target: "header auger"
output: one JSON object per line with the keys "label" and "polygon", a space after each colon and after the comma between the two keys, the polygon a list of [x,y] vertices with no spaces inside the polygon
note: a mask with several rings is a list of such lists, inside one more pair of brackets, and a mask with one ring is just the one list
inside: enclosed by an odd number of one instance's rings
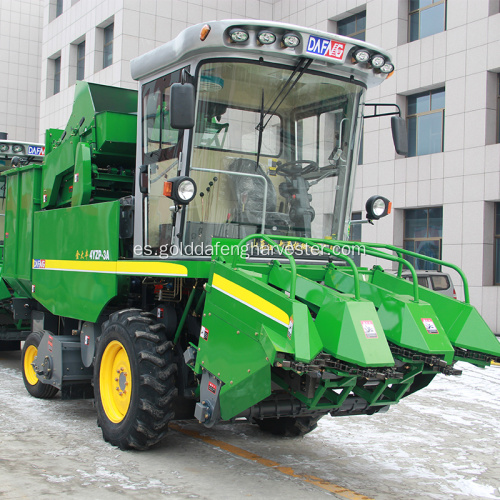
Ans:
{"label": "header auger", "polygon": [[[462,273],[465,302],[454,300],[418,286],[411,257],[460,272],[454,265],[391,246],[347,241],[366,87],[382,83],[393,69],[389,55],[368,43],[294,26],[262,21],[226,21],[188,27],[176,40],[132,61],[132,74],[139,82],[139,93],[78,81],[73,112],[65,130],[48,130],[45,163],[6,170],[6,228],[0,299],[13,329],[24,333],[23,374],[27,390],[35,397],[50,398],[60,391],[63,398],[94,397],[104,439],[121,448],[145,449],[162,440],[172,420],[195,418],[209,428],[220,421],[243,419],[275,434],[302,435],[314,429],[320,417],[378,413],[428,385],[437,374],[458,375],[456,360],[483,366],[500,359],[500,345],[469,301],[467,281]],[[358,251],[398,268],[397,273],[357,266],[353,258]],[[368,201],[367,218],[374,221],[390,213],[390,201],[377,195]],[[397,152],[405,153],[404,121],[395,111],[392,121]],[[413,284],[400,276],[403,266],[413,275]]]}

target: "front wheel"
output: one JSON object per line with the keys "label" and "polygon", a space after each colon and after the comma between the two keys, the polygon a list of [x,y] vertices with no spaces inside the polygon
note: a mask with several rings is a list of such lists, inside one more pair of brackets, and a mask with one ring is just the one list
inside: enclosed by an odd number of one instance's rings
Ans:
{"label": "front wheel", "polygon": [[99,424],[105,440],[122,449],[147,449],[160,441],[166,434],[169,422],[174,416],[173,405],[177,392],[175,381],[177,369],[174,357],[173,344],[166,340],[166,329],[163,324],[155,323],[151,314],[134,309],[112,313],[109,320],[103,324],[103,332],[97,343],[94,374],[94,387]]}
{"label": "front wheel", "polygon": [[33,365],[38,354],[38,349],[43,336],[43,332],[32,332],[27,338],[24,345],[22,353],[22,374],[24,383],[27,390],[34,397],[42,399],[49,399],[56,395],[58,391],[57,388],[39,381]]}

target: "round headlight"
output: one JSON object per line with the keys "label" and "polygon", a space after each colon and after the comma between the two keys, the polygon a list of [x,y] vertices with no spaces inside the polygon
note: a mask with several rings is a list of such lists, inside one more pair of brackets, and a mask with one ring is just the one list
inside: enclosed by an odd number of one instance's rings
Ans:
{"label": "round headlight", "polygon": [[377,220],[387,215],[391,212],[392,203],[386,198],[381,196],[376,195],[369,198],[366,203],[366,218],[371,221],[372,220]]}
{"label": "round headlight", "polygon": [[266,45],[274,43],[276,40],[276,36],[274,33],[267,31],[263,31],[258,34],[258,39],[261,44]]}
{"label": "round headlight", "polygon": [[235,29],[230,30],[229,35],[232,41],[238,43],[246,42],[248,40],[249,36],[248,32],[242,29],[238,28],[233,28]]}
{"label": "round headlight", "polygon": [[381,72],[384,73],[390,73],[394,71],[394,66],[390,63],[385,63],[380,69]]}
{"label": "round headlight", "polygon": [[372,209],[374,214],[379,217],[383,214],[386,209],[386,205],[385,201],[381,198],[377,198],[373,204]]}
{"label": "round headlight", "polygon": [[287,47],[296,47],[300,44],[300,40],[298,36],[296,34],[292,33],[288,33],[284,35],[282,40],[283,44]]}
{"label": "round headlight", "polygon": [[9,145],[7,144],[1,144],[0,147],[0,152],[7,152],[9,149]]}
{"label": "round headlight", "polygon": [[20,145],[13,145],[12,149],[14,153],[23,153],[24,151],[24,146]]}
{"label": "round headlight", "polygon": [[376,54],[378,55],[374,55],[371,59],[371,63],[374,68],[381,68],[385,63],[385,59],[383,56]]}
{"label": "round headlight", "polygon": [[354,54],[354,58],[357,62],[362,63],[364,63],[368,61],[370,57],[370,55],[368,51],[364,50],[357,50]]}
{"label": "round headlight", "polygon": [[179,183],[177,188],[177,192],[179,199],[187,203],[193,199],[196,193],[196,188],[194,182],[190,179],[185,179]]}

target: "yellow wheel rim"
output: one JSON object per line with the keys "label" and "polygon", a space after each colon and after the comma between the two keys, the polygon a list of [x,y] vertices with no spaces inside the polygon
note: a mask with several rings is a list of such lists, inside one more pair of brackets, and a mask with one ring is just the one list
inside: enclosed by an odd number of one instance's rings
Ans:
{"label": "yellow wheel rim", "polygon": [[118,341],[113,341],[108,344],[103,354],[101,362],[99,379],[101,400],[104,411],[111,422],[118,423],[124,419],[128,411],[130,403],[132,386],[130,363],[128,355],[123,345]]}
{"label": "yellow wheel rim", "polygon": [[38,380],[37,376],[32,364],[37,356],[38,351],[36,346],[31,345],[26,348],[24,359],[24,363],[23,367],[25,376],[28,383],[33,386],[37,384]]}

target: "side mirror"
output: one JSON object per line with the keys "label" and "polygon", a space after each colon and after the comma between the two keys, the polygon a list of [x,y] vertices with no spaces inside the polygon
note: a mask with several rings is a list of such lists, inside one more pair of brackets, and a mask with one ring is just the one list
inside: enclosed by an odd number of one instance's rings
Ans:
{"label": "side mirror", "polygon": [[405,156],[409,155],[408,154],[408,139],[405,120],[399,116],[391,116],[391,125],[394,144],[397,154]]}
{"label": "side mirror", "polygon": [[195,115],[195,90],[193,85],[189,83],[182,84],[180,83],[176,83],[171,86],[170,93],[170,126],[175,129],[189,129],[194,127]]}

